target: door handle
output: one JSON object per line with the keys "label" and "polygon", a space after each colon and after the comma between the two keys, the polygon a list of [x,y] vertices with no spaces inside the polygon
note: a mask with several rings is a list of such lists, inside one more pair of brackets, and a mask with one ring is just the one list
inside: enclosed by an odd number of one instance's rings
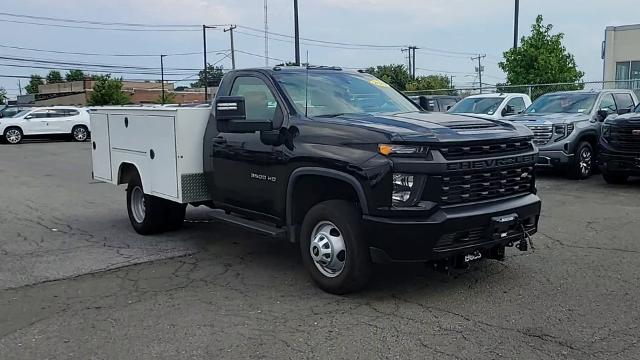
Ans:
{"label": "door handle", "polygon": [[217,137],[213,139],[213,143],[218,145],[222,145],[227,143],[227,140],[225,138],[219,137]]}

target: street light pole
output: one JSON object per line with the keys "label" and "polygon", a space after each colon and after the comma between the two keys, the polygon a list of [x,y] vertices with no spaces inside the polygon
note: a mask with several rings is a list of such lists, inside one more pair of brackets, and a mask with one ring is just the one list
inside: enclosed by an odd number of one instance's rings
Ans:
{"label": "street light pole", "polygon": [[208,26],[204,25],[202,26],[203,32],[203,49],[204,65],[203,70],[204,68],[204,100],[206,104],[208,102],[207,89],[208,82],[207,73],[207,50],[206,31],[207,27]]}
{"label": "street light pole", "polygon": [[295,35],[295,60],[296,66],[300,66],[300,54],[299,33],[298,8],[298,0],[294,0],[294,19]]}
{"label": "street light pole", "polygon": [[160,55],[161,75],[161,85],[162,89],[161,100],[161,104],[164,105],[165,103],[165,87],[164,76],[164,72],[163,59],[168,55]]}
{"label": "street light pole", "polygon": [[515,0],[515,4],[514,23],[514,38],[513,47],[515,50],[518,46],[518,33],[519,13],[519,0]]}

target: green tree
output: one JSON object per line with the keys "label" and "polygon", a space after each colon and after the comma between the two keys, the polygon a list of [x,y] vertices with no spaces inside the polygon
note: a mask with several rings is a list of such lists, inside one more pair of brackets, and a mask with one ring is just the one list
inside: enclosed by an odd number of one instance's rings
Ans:
{"label": "green tree", "polygon": [[1,87],[0,88],[0,105],[4,105],[6,103],[7,97],[7,93],[5,88]]}
{"label": "green tree", "polygon": [[67,82],[77,81],[81,81],[84,80],[85,76],[84,72],[80,70],[75,69],[69,71],[65,74],[65,78]]}
{"label": "green tree", "polygon": [[[224,75],[223,66],[215,66],[211,64],[207,64],[206,71],[207,78],[207,82],[209,87],[214,87],[219,85]],[[200,87],[204,87],[205,81],[205,71],[201,70],[198,75],[199,76],[199,80],[193,83],[191,83],[191,87],[197,88]]]}
{"label": "green tree", "polygon": [[163,96],[161,93],[154,101],[154,103],[159,104],[170,104],[175,103],[176,99],[175,94],[168,92],[165,91],[164,98],[164,102],[163,100]]}
{"label": "green tree", "polygon": [[44,85],[44,81],[40,75],[34,75],[36,74],[32,75],[31,75],[30,79],[29,84],[25,86],[25,89],[28,94],[37,94],[38,92],[38,88],[40,85]]}
{"label": "green tree", "polygon": [[392,86],[398,90],[402,91],[406,90],[407,84],[412,81],[409,75],[405,66],[396,64],[392,64],[390,65],[384,65],[380,66],[372,67],[366,70],[366,72],[382,80]]}
{"label": "green tree", "polygon": [[128,95],[122,91],[122,79],[117,79],[119,78],[112,79],[110,74],[97,76],[89,102],[90,105],[98,106],[107,105],[121,105],[128,104],[130,100]]}
{"label": "green tree", "polygon": [[46,79],[47,83],[50,84],[60,83],[64,82],[64,80],[60,72],[56,70],[52,70],[47,74]]}
{"label": "green tree", "polygon": [[446,75],[441,75],[436,75],[420,76],[413,80],[407,84],[406,89],[408,91],[435,90],[441,90],[439,91],[429,91],[429,94],[451,94],[454,90],[450,90],[451,86],[450,82],[450,78]]}
{"label": "green tree", "polygon": [[553,24],[543,24],[543,15],[538,15],[535,24],[531,25],[531,35],[522,37],[520,47],[506,51],[504,55],[504,61],[500,62],[499,67],[507,74],[507,85],[543,84],[548,83],[570,83],[582,81],[584,73],[578,69],[573,55],[569,53],[562,43],[564,37],[563,33],[552,34]]}

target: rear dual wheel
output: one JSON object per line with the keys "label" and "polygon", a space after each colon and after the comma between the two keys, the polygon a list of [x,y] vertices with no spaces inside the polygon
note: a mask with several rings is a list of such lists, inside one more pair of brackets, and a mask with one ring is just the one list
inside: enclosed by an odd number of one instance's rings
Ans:
{"label": "rear dual wheel", "polygon": [[140,234],[145,235],[154,234],[169,231],[177,230],[183,225],[186,209],[186,204],[181,204],[146,194],[145,193],[139,175],[135,174],[129,182],[127,190],[127,208],[130,221],[135,231]]}

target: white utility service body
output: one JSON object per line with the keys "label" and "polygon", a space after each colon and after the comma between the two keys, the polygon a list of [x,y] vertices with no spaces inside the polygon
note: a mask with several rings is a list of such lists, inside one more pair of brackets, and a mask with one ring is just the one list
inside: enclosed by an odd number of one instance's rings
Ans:
{"label": "white utility service body", "polygon": [[134,166],[139,174],[145,194],[151,195],[179,203],[191,203],[210,200],[203,172],[203,135],[211,112],[211,108],[188,108],[150,107],[95,107],[91,109],[92,149],[93,179],[117,185],[122,183],[122,171],[128,167]]}

